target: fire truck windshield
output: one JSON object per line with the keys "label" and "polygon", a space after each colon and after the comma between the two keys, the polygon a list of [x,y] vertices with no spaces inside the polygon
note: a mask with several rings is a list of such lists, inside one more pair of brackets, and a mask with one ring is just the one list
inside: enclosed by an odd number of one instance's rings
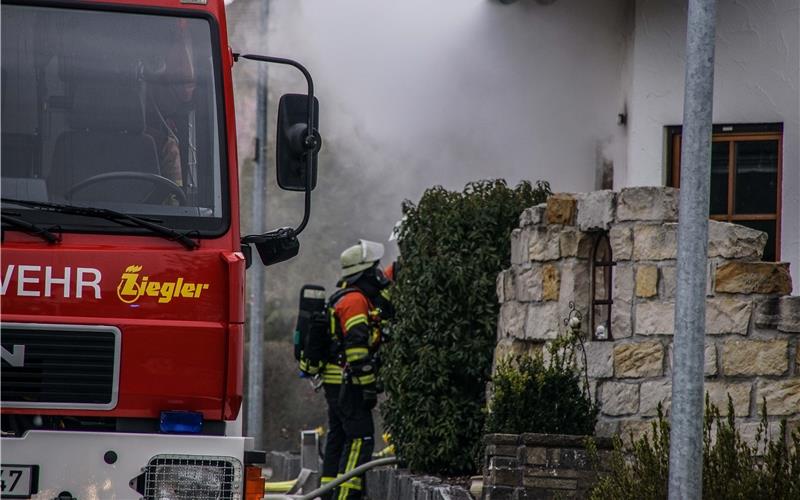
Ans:
{"label": "fire truck windshield", "polygon": [[[2,115],[2,193],[5,198],[99,208],[147,217],[173,229],[194,231],[200,236],[218,235],[227,229],[229,211],[224,156],[224,128],[220,93],[218,47],[211,21],[205,18],[80,8],[62,8],[2,3],[1,17]],[[61,211],[35,210],[18,205],[14,207],[15,217],[33,224],[58,224],[64,231],[82,231],[88,218]],[[119,223],[93,220],[91,231],[121,231]],[[123,231],[134,232],[142,229],[123,226]]]}

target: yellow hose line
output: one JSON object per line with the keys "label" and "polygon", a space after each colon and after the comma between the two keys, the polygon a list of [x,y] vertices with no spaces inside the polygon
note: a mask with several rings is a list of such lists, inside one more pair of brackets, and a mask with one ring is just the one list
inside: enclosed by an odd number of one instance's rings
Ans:
{"label": "yellow hose line", "polygon": [[296,479],[294,480],[283,481],[277,482],[265,482],[264,489],[265,493],[285,493],[289,491],[296,483]]}

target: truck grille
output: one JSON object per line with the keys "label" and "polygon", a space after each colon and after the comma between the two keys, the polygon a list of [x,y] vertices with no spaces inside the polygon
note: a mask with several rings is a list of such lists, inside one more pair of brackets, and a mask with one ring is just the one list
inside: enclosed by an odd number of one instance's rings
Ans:
{"label": "truck grille", "polygon": [[150,460],[144,472],[144,499],[149,500],[237,500],[241,498],[240,490],[242,478],[240,461],[231,457],[180,455],[157,455]]}
{"label": "truck grille", "polygon": [[0,340],[2,347],[1,389],[3,406],[21,408],[73,408],[112,409],[117,403],[118,386],[120,332],[117,328],[106,326],[89,326],[5,323],[1,325]]}

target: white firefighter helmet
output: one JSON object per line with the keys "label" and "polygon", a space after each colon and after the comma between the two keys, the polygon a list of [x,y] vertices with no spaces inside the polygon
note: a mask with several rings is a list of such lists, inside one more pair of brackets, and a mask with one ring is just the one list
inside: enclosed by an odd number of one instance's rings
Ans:
{"label": "white firefighter helmet", "polygon": [[384,245],[380,243],[361,239],[358,244],[350,247],[342,252],[340,259],[342,270],[342,278],[346,278],[369,268],[379,261],[384,256]]}

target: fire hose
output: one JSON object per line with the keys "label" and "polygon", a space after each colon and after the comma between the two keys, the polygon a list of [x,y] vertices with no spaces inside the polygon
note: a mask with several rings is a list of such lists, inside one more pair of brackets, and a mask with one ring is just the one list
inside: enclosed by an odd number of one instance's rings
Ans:
{"label": "fire hose", "polygon": [[330,491],[342,483],[354,477],[358,476],[375,467],[391,465],[396,464],[399,460],[395,457],[388,457],[374,460],[363,464],[350,471],[319,488],[310,492],[299,495],[279,494],[267,494],[262,498],[265,500],[312,500],[325,493]]}

